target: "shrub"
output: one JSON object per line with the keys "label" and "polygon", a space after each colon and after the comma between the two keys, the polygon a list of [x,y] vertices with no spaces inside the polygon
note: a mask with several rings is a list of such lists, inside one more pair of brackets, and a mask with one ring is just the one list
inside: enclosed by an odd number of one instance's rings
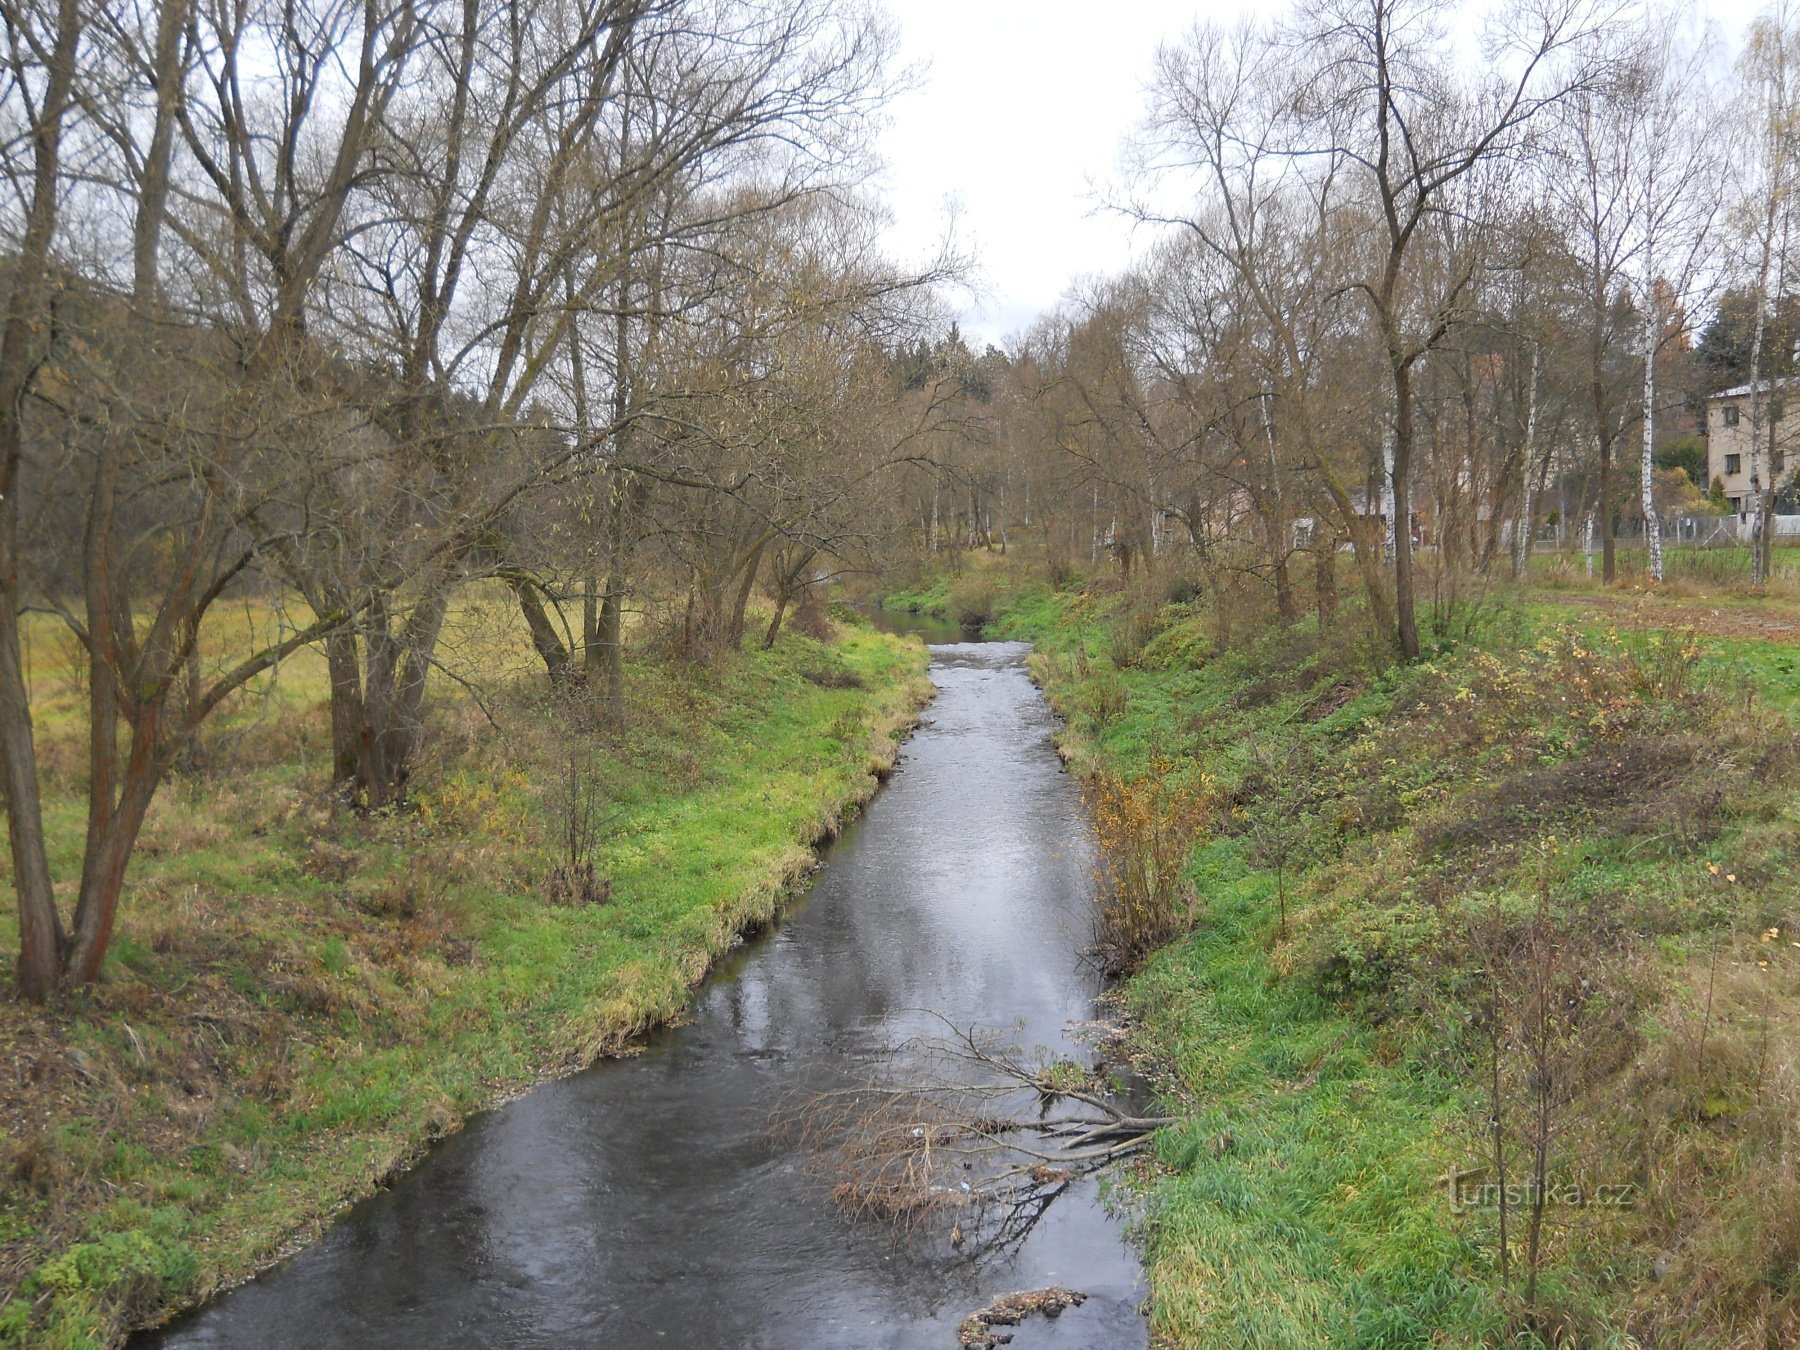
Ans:
{"label": "shrub", "polygon": [[832,635],[832,617],[829,608],[816,597],[809,594],[793,611],[788,621],[788,626],[791,631],[819,641],[829,641]]}
{"label": "shrub", "polygon": [[1146,646],[1158,631],[1155,616],[1148,612],[1133,608],[1108,630],[1107,638],[1109,659],[1116,668],[1127,669],[1136,665]]}
{"label": "shrub", "polygon": [[979,628],[994,619],[997,608],[997,590],[991,579],[978,572],[972,572],[957,578],[948,589],[947,604],[951,617],[963,627]]}
{"label": "shrub", "polygon": [[559,858],[547,878],[547,897],[553,905],[603,904],[611,899],[611,880],[596,875],[595,856],[606,826],[603,811],[605,799],[587,747],[578,740],[572,740],[557,779],[553,784],[551,823],[556,832]]}
{"label": "shrub", "polygon": [[1154,951],[1188,931],[1195,919],[1199,901],[1184,874],[1194,846],[1206,828],[1211,814],[1210,782],[1180,779],[1169,760],[1154,758],[1145,777],[1134,782],[1104,771],[1090,780],[1084,792],[1094,826],[1098,854],[1093,958],[1107,976],[1121,976],[1137,970]]}
{"label": "shrub", "polygon": [[1105,669],[1095,672],[1081,688],[1080,705],[1094,731],[1098,733],[1121,720],[1127,711],[1129,700],[1129,688],[1115,670]]}

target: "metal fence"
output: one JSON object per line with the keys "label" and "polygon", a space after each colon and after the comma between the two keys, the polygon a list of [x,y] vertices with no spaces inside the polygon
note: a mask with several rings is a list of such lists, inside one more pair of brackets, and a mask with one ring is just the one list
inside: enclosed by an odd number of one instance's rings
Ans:
{"label": "metal fence", "polygon": [[[1664,542],[1695,547],[1736,547],[1750,544],[1755,518],[1748,512],[1739,514],[1686,514],[1665,518],[1660,521],[1659,533]],[[1537,542],[1567,546],[1581,544],[1579,527],[1572,533],[1553,526],[1539,528]],[[1773,517],[1773,535],[1779,539],[1800,539],[1800,514],[1778,514]],[[1645,533],[1644,520],[1621,520],[1616,538],[1622,540],[1642,540]]]}

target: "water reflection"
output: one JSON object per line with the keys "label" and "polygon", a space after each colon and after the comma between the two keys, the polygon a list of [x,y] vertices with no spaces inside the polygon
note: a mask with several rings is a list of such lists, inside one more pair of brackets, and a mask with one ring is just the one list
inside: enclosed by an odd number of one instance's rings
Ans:
{"label": "water reflection", "polygon": [[936,645],[980,642],[982,637],[979,629],[961,625],[953,621],[918,613],[874,607],[862,611],[869,623],[880,631],[896,634],[918,636],[928,644]]}

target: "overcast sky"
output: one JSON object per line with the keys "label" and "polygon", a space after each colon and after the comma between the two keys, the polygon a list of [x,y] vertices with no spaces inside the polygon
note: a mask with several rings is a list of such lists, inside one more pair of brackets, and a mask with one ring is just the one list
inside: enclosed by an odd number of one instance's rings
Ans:
{"label": "overcast sky", "polygon": [[[1238,0],[890,0],[890,12],[900,24],[907,62],[928,63],[922,87],[897,101],[882,145],[887,167],[880,184],[894,216],[889,248],[902,259],[927,255],[944,231],[949,201],[959,210],[958,236],[977,259],[984,296],[970,301],[960,321],[972,345],[1002,342],[1056,302],[1080,275],[1116,272],[1130,260],[1134,239],[1128,223],[1095,209],[1092,190],[1115,172],[1123,139],[1141,115],[1156,46],[1185,32],[1199,16],[1230,23],[1248,6]],[[1710,7],[1733,47],[1757,0],[1719,0]],[[1271,0],[1255,8],[1270,13]]]}

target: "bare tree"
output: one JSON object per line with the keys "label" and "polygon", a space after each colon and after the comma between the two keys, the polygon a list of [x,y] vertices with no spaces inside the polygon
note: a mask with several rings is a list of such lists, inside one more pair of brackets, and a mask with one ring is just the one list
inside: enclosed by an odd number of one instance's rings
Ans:
{"label": "bare tree", "polygon": [[[1485,74],[1472,82],[1451,49],[1446,24],[1455,10],[1437,0],[1331,0],[1307,6],[1282,27],[1200,30],[1161,57],[1148,169],[1198,171],[1209,207],[1180,220],[1208,250],[1229,264],[1281,357],[1280,376],[1316,387],[1317,348],[1302,348],[1284,283],[1296,270],[1315,277],[1311,312],[1336,325],[1332,349],[1343,351],[1343,316],[1331,308],[1340,295],[1362,299],[1389,398],[1379,414],[1393,457],[1379,487],[1392,495],[1394,594],[1392,624],[1398,648],[1409,660],[1419,653],[1412,533],[1412,492],[1417,464],[1416,373],[1462,319],[1493,240],[1508,179],[1529,156],[1541,114],[1594,80],[1597,13],[1583,3],[1519,3],[1492,16]],[[1362,565],[1372,607],[1385,619],[1386,600],[1373,575],[1366,521],[1328,455],[1313,454],[1315,464]],[[1139,218],[1168,220],[1167,214],[1138,203]],[[1325,420],[1315,413],[1297,421],[1320,428]]]}
{"label": "bare tree", "polygon": [[52,267],[63,181],[63,158],[75,96],[76,70],[86,16],[77,0],[59,0],[52,11],[30,4],[7,4],[0,14],[6,30],[10,103],[21,110],[27,127],[28,165],[7,165],[23,210],[0,335],[0,764],[4,764],[11,854],[20,910],[19,985],[26,998],[43,999],[57,986],[66,940],[57,910],[44,837],[38,768],[19,639],[20,613],[26,601],[19,559],[20,493],[25,456],[24,402],[43,363],[56,275]]}
{"label": "bare tree", "polygon": [[[335,767],[371,806],[399,797],[421,742],[425,689],[454,586],[482,574],[514,582],[542,652],[554,647],[544,588],[513,556],[515,519],[604,469],[628,478],[615,432],[646,413],[621,362],[595,363],[583,326],[658,324],[726,293],[615,284],[675,253],[709,261],[683,275],[711,278],[729,236],[813,196],[851,192],[865,165],[869,115],[895,85],[889,31],[872,16],[817,0],[798,6],[623,0],[491,9],[364,0],[304,0],[273,10],[194,0],[109,6],[21,1],[0,6],[6,41],[0,79],[0,231],[8,251],[0,345],[0,747],[21,923],[20,986],[33,999],[98,977],[135,840],[156,789],[206,718],[295,650],[323,640],[332,674]],[[19,633],[31,612],[49,613],[77,637],[88,668],[88,820],[79,887],[67,927],[55,901]],[[260,598],[273,612],[271,631],[227,641],[208,617],[225,597]],[[789,543],[823,539],[812,500],[784,517]],[[655,355],[642,340],[620,347],[638,362]]]}
{"label": "bare tree", "polygon": [[1748,254],[1755,309],[1749,368],[1752,583],[1761,587],[1769,576],[1775,474],[1764,460],[1765,435],[1772,446],[1776,419],[1771,413],[1773,383],[1764,376],[1764,347],[1771,305],[1785,284],[1800,156],[1795,153],[1800,126],[1796,114],[1796,53],[1800,51],[1800,19],[1786,0],[1780,0],[1753,24],[1739,64],[1740,86],[1739,115],[1746,141],[1734,156],[1742,191],[1740,236]]}
{"label": "bare tree", "polygon": [[[1502,9],[1486,37],[1490,55],[1485,75],[1473,82],[1454,65],[1441,23],[1448,10],[1430,0],[1396,4],[1386,0],[1329,0],[1308,10],[1288,41],[1312,61],[1317,75],[1296,105],[1302,115],[1319,119],[1335,133],[1327,143],[1302,135],[1294,141],[1294,153],[1327,156],[1370,210],[1369,266],[1353,283],[1369,307],[1386,359],[1392,399],[1396,617],[1399,652],[1409,660],[1419,655],[1410,507],[1415,445],[1413,378],[1418,362],[1444,340],[1480,264],[1499,173],[1524,157],[1541,114],[1593,82],[1596,67],[1586,52],[1600,22],[1597,10],[1579,0],[1529,1]],[[1436,231],[1451,247],[1427,256],[1433,226],[1461,226]]]}
{"label": "bare tree", "polygon": [[1641,358],[1643,363],[1641,489],[1651,577],[1663,581],[1663,554],[1655,494],[1656,370],[1659,353],[1670,337],[1686,328],[1682,320],[1696,284],[1708,274],[1718,197],[1713,188],[1724,167],[1716,153],[1714,102],[1706,77],[1713,58],[1710,42],[1682,33],[1673,14],[1655,15],[1627,98],[1638,107],[1633,133],[1639,139],[1637,195],[1641,250],[1638,303],[1643,315]]}
{"label": "bare tree", "polygon": [[[197,128],[237,127],[248,141],[252,104],[236,86],[233,62],[251,21],[240,14],[213,54],[218,116],[208,122],[175,74],[199,50],[166,14],[136,25],[109,11],[95,20],[70,3],[50,15],[12,11],[14,96],[36,106],[36,153],[28,177],[9,180],[29,184],[11,322],[26,325],[6,345],[8,466],[4,494],[10,552],[0,646],[16,651],[21,613],[27,605],[60,617],[80,642],[89,666],[87,830],[75,907],[67,931],[57,913],[44,856],[28,698],[18,684],[4,704],[9,816],[21,910],[20,988],[30,998],[98,978],[129,861],[152,797],[203,721],[236,691],[347,617],[324,610],[230,656],[206,678],[199,651],[208,612],[293,533],[289,509],[305,475],[294,472],[323,425],[304,388],[307,372],[328,362],[304,337],[305,297],[336,241],[336,222],[363,155],[360,144],[340,143],[315,180],[293,146],[266,177]],[[346,97],[346,124],[354,124],[385,97],[410,45],[411,19],[371,8],[288,14],[279,77],[306,102],[325,84]],[[233,270],[229,322],[167,306],[163,241],[173,232],[191,263],[211,242],[194,184],[207,179],[243,185],[240,239],[259,241],[266,268]],[[95,240],[122,214],[131,262],[128,287],[112,284],[96,266],[84,277],[55,254]],[[149,93],[148,139],[113,102]],[[58,208],[68,198],[102,209],[77,232]],[[61,152],[71,136],[84,148],[81,174],[64,172]],[[185,126],[191,159],[176,165],[174,125]],[[257,232],[252,198],[264,224],[282,214],[283,230]]]}

